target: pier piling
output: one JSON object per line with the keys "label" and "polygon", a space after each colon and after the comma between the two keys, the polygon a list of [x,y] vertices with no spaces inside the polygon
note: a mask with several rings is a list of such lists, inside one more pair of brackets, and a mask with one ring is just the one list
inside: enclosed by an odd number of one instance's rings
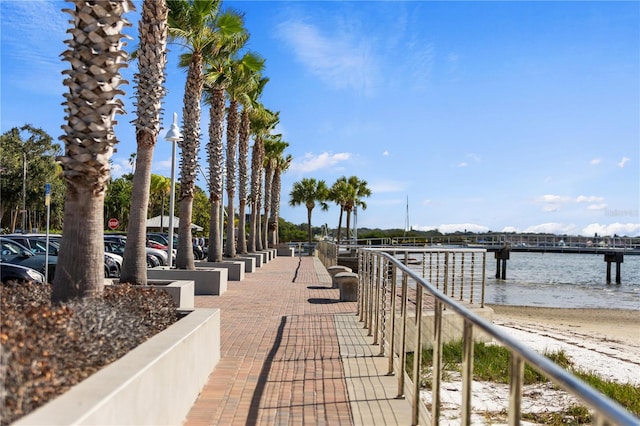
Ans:
{"label": "pier piling", "polygon": [[496,273],[495,278],[505,280],[506,278],[507,261],[510,255],[510,248],[506,246],[495,252],[495,257],[497,261],[496,266]]}
{"label": "pier piling", "polygon": [[607,264],[606,271],[606,280],[607,284],[611,284],[611,263],[616,262],[616,278],[615,280],[616,284],[621,284],[621,264],[623,263],[624,255],[623,253],[605,253],[604,259]]}

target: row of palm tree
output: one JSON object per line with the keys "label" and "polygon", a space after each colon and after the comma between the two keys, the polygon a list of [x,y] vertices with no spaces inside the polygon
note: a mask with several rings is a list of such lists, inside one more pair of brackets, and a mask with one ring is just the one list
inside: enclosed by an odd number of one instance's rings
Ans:
{"label": "row of palm tree", "polygon": [[367,206],[363,198],[371,196],[371,190],[368,188],[366,180],[362,180],[355,176],[346,177],[342,176],[329,188],[324,180],[317,180],[313,178],[304,178],[300,181],[294,183],[291,190],[289,204],[293,206],[305,205],[307,209],[308,239],[309,247],[311,247],[312,241],[312,212],[318,202],[322,210],[327,211],[329,208],[327,201],[335,202],[340,208],[340,212],[336,240],[341,242],[341,234],[343,213],[346,213],[346,220],[347,240],[351,238],[350,231],[351,228],[350,223],[351,214],[358,206],[364,210]]}
{"label": "row of palm tree", "polygon": [[[210,109],[209,139],[207,146],[211,211],[209,261],[220,261],[223,255],[234,257],[238,251],[260,250],[276,242],[279,204],[280,175],[288,166],[292,158],[283,154],[288,144],[272,132],[279,122],[278,115],[260,104],[259,98],[268,80],[262,76],[265,60],[253,52],[240,53],[249,38],[240,13],[232,10],[223,11],[221,0],[145,0],[139,25],[138,72],[134,77],[136,85],[136,131],[137,147],[127,243],[121,281],[142,284],[147,282],[144,249],[150,189],[153,150],[159,133],[165,77],[167,42],[179,43],[185,52],[180,58],[180,65],[187,68],[184,97],[180,166],[178,243],[176,266],[183,269],[195,269],[191,240],[191,223],[200,141],[201,104],[203,99]],[[118,71],[127,64],[128,54],[122,49],[123,27],[130,25],[123,15],[135,7],[130,0],[96,3],[77,0],[74,9],[67,9],[74,26],[69,32],[72,36],[62,57],[71,64],[64,84],[70,89],[66,96],[65,154],[59,157],[67,187],[63,239],[57,273],[54,282],[54,301],[100,293],[102,289],[103,211],[105,190],[109,180],[109,161],[117,142],[114,131],[114,114],[123,113],[119,86],[125,82]],[[223,254],[218,210],[222,201],[223,149],[222,135],[226,117],[226,143],[227,240]],[[236,188],[236,163],[238,176],[239,214],[242,222],[236,246],[234,223],[234,204]],[[248,200],[251,211],[248,242],[244,236],[244,218]],[[252,135],[254,139],[249,183],[249,141]]]}

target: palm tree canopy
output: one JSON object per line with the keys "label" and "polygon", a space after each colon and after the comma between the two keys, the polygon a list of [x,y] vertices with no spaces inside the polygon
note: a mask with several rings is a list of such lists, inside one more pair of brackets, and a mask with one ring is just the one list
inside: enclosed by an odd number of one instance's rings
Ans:
{"label": "palm tree canopy", "polygon": [[324,180],[317,181],[315,178],[303,178],[302,180],[294,183],[290,195],[289,205],[293,207],[304,204],[311,211],[315,206],[316,200],[324,211],[328,210],[328,205],[326,201],[329,195],[329,191]]}

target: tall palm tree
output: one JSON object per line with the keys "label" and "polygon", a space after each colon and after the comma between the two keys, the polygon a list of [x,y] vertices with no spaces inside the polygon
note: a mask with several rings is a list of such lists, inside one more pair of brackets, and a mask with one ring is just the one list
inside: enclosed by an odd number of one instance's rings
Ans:
{"label": "tall palm tree", "polygon": [[340,207],[339,220],[336,238],[337,243],[341,241],[342,219],[343,219],[344,207],[350,195],[350,188],[348,184],[346,176],[342,176],[333,184],[329,191],[329,200],[333,201]]}
{"label": "tall palm tree", "polygon": [[205,75],[205,102],[210,106],[209,135],[209,141],[207,145],[207,151],[209,170],[209,183],[211,208],[209,230],[208,261],[220,262],[223,256],[221,223],[222,217],[220,213],[223,193],[224,155],[223,139],[225,108],[225,90],[230,81],[232,55],[240,49],[247,42],[248,34],[244,28],[242,16],[232,11],[228,11],[218,16],[217,25],[225,30],[220,32],[220,42],[213,45],[205,55],[206,70]]}
{"label": "tall palm tree", "polygon": [[273,176],[271,203],[271,215],[269,219],[270,239],[270,244],[274,245],[278,244],[278,226],[280,207],[281,183],[281,176],[290,166],[292,159],[292,155],[288,155],[285,157],[281,156],[276,163]]}
{"label": "tall palm tree", "polygon": [[165,77],[167,33],[168,28],[167,19],[168,9],[164,1],[144,0],[142,14],[139,26],[140,45],[137,51],[138,65],[138,73],[134,76],[137,92],[137,113],[135,122],[136,128],[137,150],[135,158],[136,165],[133,181],[133,189],[125,252],[119,281],[147,285],[146,238],[146,228],[151,180],[151,168],[154,149],[160,129],[160,122],[162,107],[162,100],[165,94],[164,83]]}
{"label": "tall palm tree", "polygon": [[103,240],[104,224],[103,213],[105,192],[110,175],[109,162],[117,142],[114,131],[115,115],[123,112],[121,99],[117,97],[123,93],[119,86],[125,82],[120,75],[121,68],[126,66],[127,54],[122,48],[123,28],[131,25],[123,16],[135,7],[130,0],[121,0],[101,3],[76,1],[74,9],[63,9],[71,15],[70,21],[75,25],[69,31],[71,38],[65,41],[69,48],[62,53],[63,58],[72,67],[64,72],[67,76],[63,83],[69,89],[65,95],[65,119],[63,139],[65,146],[65,153],[57,159],[61,162],[67,189],[64,212],[64,229],[53,286],[52,301],[57,302],[101,294],[104,284],[104,244]]}
{"label": "tall palm tree", "polygon": [[241,231],[238,236],[237,252],[243,254],[247,253],[247,243],[244,230],[246,225],[246,205],[248,200],[249,180],[249,142],[251,134],[251,123],[250,114],[253,109],[258,106],[258,99],[262,92],[268,80],[267,78],[260,78],[260,74],[256,70],[250,73],[252,83],[247,86],[248,90],[243,107],[240,119],[238,159],[238,194],[239,202],[238,215],[239,219],[238,228]]}
{"label": "tall palm tree", "polygon": [[263,227],[261,231],[261,236],[263,248],[266,249],[269,247],[268,235],[269,229],[268,219],[271,206],[271,201],[273,176],[277,162],[288,145],[288,143],[284,142],[281,134],[276,134],[264,139],[264,147],[265,151],[264,164],[265,173],[264,178],[264,220]]}
{"label": "tall palm tree", "polygon": [[350,176],[347,180],[349,188],[348,196],[344,207],[347,216],[346,220],[347,236],[349,240],[351,231],[350,224],[350,216],[354,208],[361,207],[364,211],[368,205],[362,200],[362,198],[371,196],[371,190],[368,188],[366,180],[362,180],[355,176]]}
{"label": "tall palm tree", "polygon": [[169,36],[172,41],[179,40],[189,52],[189,60],[184,96],[183,119],[183,140],[177,143],[181,150],[180,179],[178,243],[176,261],[176,267],[182,269],[195,269],[191,230],[193,205],[200,139],[200,130],[201,102],[204,82],[203,69],[203,52],[218,41],[216,34],[217,29],[215,24],[221,2],[220,0],[166,0],[169,8]]}
{"label": "tall palm tree", "polygon": [[[246,52],[243,57],[232,63],[231,82],[226,89],[229,102],[227,113],[227,138],[226,162],[227,216],[227,222],[225,252],[225,256],[231,258],[236,257],[235,225],[235,216],[234,207],[236,183],[236,153],[240,128],[240,122],[238,114],[238,108],[240,104],[246,104],[250,102],[248,94],[253,91],[256,83],[255,75],[264,65],[264,59],[252,52]],[[237,234],[244,233],[244,229],[239,229]]]}
{"label": "tall palm tree", "polygon": [[[167,177],[155,174],[151,174],[150,183],[150,208],[153,216],[155,210],[157,213],[157,206],[154,201],[160,200],[161,231],[164,232],[163,230],[165,223],[163,222],[165,214],[165,198],[170,194],[171,188],[171,180]],[[173,214],[171,211],[169,214]],[[166,224],[168,227],[168,222]]]}
{"label": "tall palm tree", "polygon": [[307,209],[308,238],[309,250],[311,253],[312,237],[312,212],[315,206],[318,201],[323,211],[329,210],[326,201],[329,195],[329,191],[324,180],[317,181],[315,178],[304,178],[300,181],[294,183],[290,195],[289,205],[293,207],[304,204]]}
{"label": "tall palm tree", "polygon": [[252,151],[251,166],[251,184],[250,199],[251,211],[249,233],[248,251],[253,252],[262,250],[261,229],[261,222],[262,176],[265,155],[264,140],[277,125],[279,122],[279,113],[272,112],[260,105],[253,110],[250,117],[251,121],[251,131],[254,136],[254,143]]}

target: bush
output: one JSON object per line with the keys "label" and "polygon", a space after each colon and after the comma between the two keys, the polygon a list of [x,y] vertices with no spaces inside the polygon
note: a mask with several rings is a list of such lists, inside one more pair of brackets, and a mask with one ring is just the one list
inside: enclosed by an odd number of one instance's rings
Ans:
{"label": "bush", "polygon": [[0,389],[1,425],[7,425],[63,393],[101,368],[119,358],[138,345],[178,320],[176,305],[165,291],[130,285],[107,286],[102,297],[75,300],[61,305],[51,305],[51,285],[28,284],[7,284],[0,286],[0,376],[4,386]]}

